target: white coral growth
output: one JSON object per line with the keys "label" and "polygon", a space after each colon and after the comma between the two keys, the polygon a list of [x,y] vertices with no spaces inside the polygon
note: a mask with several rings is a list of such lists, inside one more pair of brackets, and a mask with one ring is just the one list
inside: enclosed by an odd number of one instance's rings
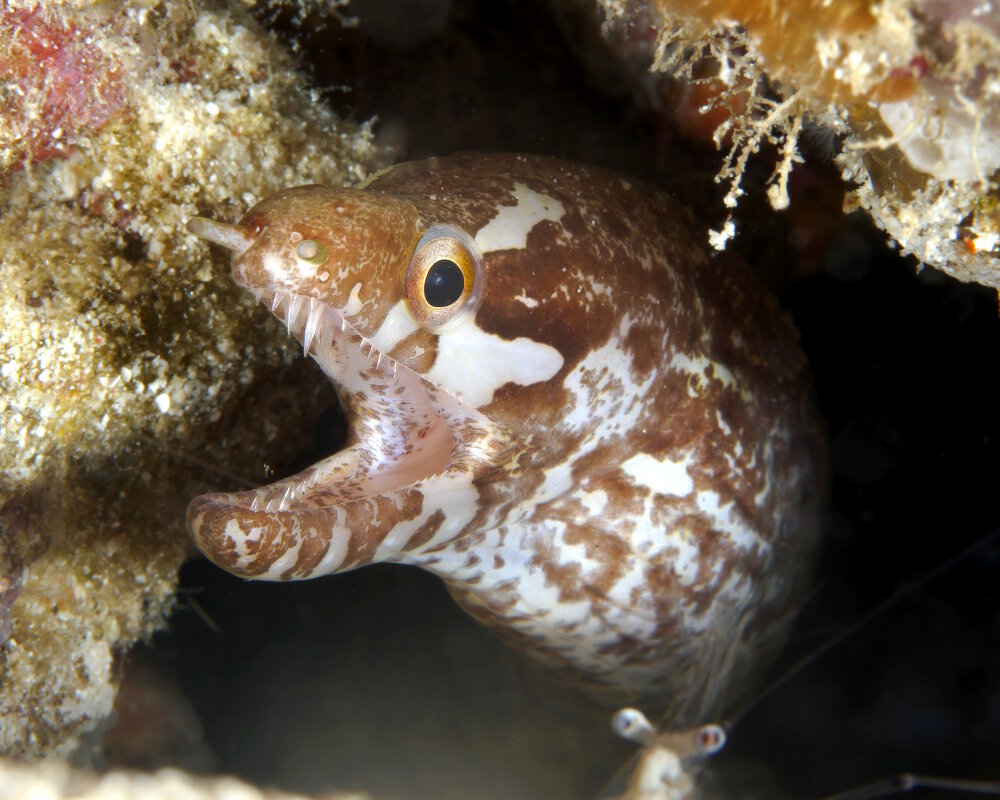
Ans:
{"label": "white coral growth", "polygon": [[[773,99],[758,58],[745,31],[739,26],[718,25],[706,34],[697,36],[681,27],[664,28],[658,35],[652,70],[667,73],[690,84],[709,84],[714,88],[712,99],[698,110],[702,115],[722,107],[728,114],[713,132],[713,140],[720,150],[729,142],[729,148],[715,180],[729,185],[723,202],[728,209],[735,209],[743,192],[741,185],[748,161],[766,142],[778,147],[779,158],[770,178],[767,195],[771,205],[777,211],[789,206],[788,181],[794,164],[803,162],[797,146],[805,118],[805,102],[799,93],[793,93],[783,99]],[[711,245],[721,251],[736,232],[731,212],[722,229],[711,233]],[[715,68],[702,75],[696,67],[713,64]]]}

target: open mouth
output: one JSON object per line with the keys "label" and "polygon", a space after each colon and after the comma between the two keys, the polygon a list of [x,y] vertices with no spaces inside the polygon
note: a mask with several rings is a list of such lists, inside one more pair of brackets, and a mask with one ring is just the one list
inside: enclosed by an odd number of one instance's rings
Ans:
{"label": "open mouth", "polygon": [[348,421],[348,440],[342,450],[299,473],[253,491],[228,495],[231,503],[252,511],[268,512],[323,508],[402,489],[447,470],[456,444],[448,406],[459,406],[459,401],[439,391],[408,367],[378,350],[372,342],[357,332],[341,312],[312,298],[268,289],[251,290],[258,302],[266,304],[303,347],[303,353],[312,357],[334,384]]}
{"label": "open mouth", "polygon": [[[215,563],[240,576],[270,580],[301,579],[354,568],[374,560],[406,560],[415,547],[432,547],[457,535],[477,512],[479,483],[491,480],[516,460],[517,449],[507,432],[458,396],[424,378],[420,371],[383,351],[351,324],[354,299],[341,309],[305,295],[261,285],[272,277],[266,266],[258,281],[245,278],[260,268],[261,252],[250,252],[255,245],[266,255],[270,252],[260,236],[268,229],[245,221],[235,225],[194,217],[186,225],[190,233],[225,247],[233,253],[233,278],[269,308],[333,382],[348,423],[348,435],[343,449],[292,476],[246,492],[204,494],[192,500],[187,509],[187,527],[197,547]],[[418,356],[425,365],[429,354],[425,348]]]}

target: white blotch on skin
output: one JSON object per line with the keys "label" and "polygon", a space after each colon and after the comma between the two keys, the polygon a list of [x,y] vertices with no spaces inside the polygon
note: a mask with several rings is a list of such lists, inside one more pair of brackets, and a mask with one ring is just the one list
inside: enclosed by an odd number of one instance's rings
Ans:
{"label": "white blotch on skin", "polygon": [[[248,538],[244,533],[237,518],[231,518],[227,520],[223,533],[227,540],[238,549],[242,546],[243,542]],[[259,537],[259,529],[255,529],[258,533]]]}
{"label": "white blotch on skin", "polygon": [[[689,395],[694,397],[706,389],[709,379],[717,380],[727,389],[738,389],[738,382],[734,374],[725,366],[701,354],[690,356],[679,352],[671,359],[670,366],[695,378],[694,385],[689,387]],[[710,379],[707,371],[712,368],[712,376]]]}
{"label": "white blotch on skin", "polygon": [[670,561],[670,565],[678,580],[682,585],[691,586],[698,581],[701,556],[700,549],[694,537],[688,531],[675,531],[670,538],[670,546],[676,551]]}
{"label": "white blotch on skin", "polygon": [[[635,428],[645,409],[645,400],[654,381],[660,376],[653,370],[638,384],[632,376],[632,356],[622,345],[632,325],[632,319],[626,314],[619,326],[618,333],[612,335],[607,342],[590,352],[566,377],[563,384],[573,397],[572,409],[563,417],[563,424],[577,432],[590,428],[593,433],[578,447],[578,452],[586,453],[603,441]],[[621,391],[613,391],[615,383],[621,383]]]}
{"label": "white blotch on skin", "polygon": [[285,283],[289,277],[288,272],[282,259],[272,252],[264,252],[261,258],[261,264],[264,270],[280,285]]}
{"label": "white blotch on skin", "polygon": [[[478,490],[473,486],[471,474],[450,471],[413,485],[423,494],[424,500],[420,514],[413,519],[396,525],[378,546],[373,561],[396,561],[421,563],[420,554],[429,549],[433,549],[458,535],[473,518],[478,507]],[[403,553],[412,537],[426,521],[438,511],[444,513],[444,520],[432,538],[415,550]]]}
{"label": "white blotch on skin", "polygon": [[608,502],[608,496],[606,492],[602,490],[592,491],[594,492],[584,491],[578,494],[578,498],[590,517],[595,518],[600,516],[606,507]]}
{"label": "white blotch on skin", "polygon": [[266,572],[260,574],[256,579],[263,580],[280,580],[283,573],[294,566],[298,559],[303,540],[300,534],[296,539],[294,545],[284,550],[279,557],[274,561]]}
{"label": "white blotch on skin", "polygon": [[264,532],[265,527],[252,527],[248,533],[244,532],[237,519],[231,517],[226,523],[223,534],[239,557],[236,564],[237,568],[247,568],[255,559],[257,554],[251,553],[246,543],[256,543]]}
{"label": "white blotch on skin", "polygon": [[514,184],[513,194],[516,202],[514,206],[501,206],[496,216],[473,237],[483,253],[511,249],[525,249],[529,232],[539,223],[545,220],[557,221],[565,214],[565,209],[559,201],[552,197],[534,191],[520,182]]}
{"label": "white blotch on skin", "polygon": [[683,497],[688,495],[694,490],[694,483],[688,471],[688,460],[676,461],[669,458],[658,459],[647,453],[637,453],[622,464],[622,469],[635,483],[648,488],[655,494],[670,495]]}
{"label": "white blotch on skin", "polygon": [[326,575],[334,572],[339,569],[346,557],[350,538],[349,532],[344,529],[344,511],[339,508],[334,508],[335,520],[330,524],[331,532],[329,545],[325,555],[309,575],[313,576]]}
{"label": "white blotch on skin", "polygon": [[536,308],[539,304],[539,303],[536,299],[529,297],[524,294],[519,294],[521,295],[516,295],[513,299],[518,302],[520,302],[530,309]]}
{"label": "white blotch on skin", "polygon": [[363,284],[359,280],[353,287],[348,300],[343,310],[343,314],[347,316],[352,316],[360,312],[363,304],[360,298],[359,294]]}
{"label": "white blotch on skin", "polygon": [[474,324],[465,324],[438,337],[437,357],[432,368],[424,377],[475,407],[481,407],[490,403],[496,390],[509,382],[525,386],[547,380],[554,376],[563,365],[563,358],[559,351],[548,345],[521,336],[510,341],[484,331]]}
{"label": "white blotch on skin", "polygon": [[296,264],[299,277],[302,280],[307,279],[311,279],[315,277],[318,269],[318,265],[312,262],[302,259],[297,259]]}
{"label": "white blotch on skin", "polygon": [[710,520],[713,529],[721,533],[730,545],[749,552],[758,547],[770,549],[739,511],[736,509],[735,502],[731,501],[723,505],[721,496],[713,491],[707,490],[697,492],[696,501],[701,513]]}
{"label": "white blotch on skin", "polygon": [[[728,436],[732,434],[732,428],[723,417],[721,411],[716,410],[717,425],[724,435]],[[736,447],[741,447],[739,442],[736,442]],[[738,454],[735,455],[738,459]]]}
{"label": "white blotch on skin", "polygon": [[274,281],[276,285],[283,286],[294,285],[303,281],[315,278],[319,265],[297,257],[290,263],[274,252],[263,252],[261,259],[262,267]]}
{"label": "white blotch on skin", "polygon": [[407,337],[420,328],[409,310],[405,300],[401,300],[389,311],[378,330],[370,340],[375,347],[382,353],[388,353]]}
{"label": "white blotch on skin", "polygon": [[574,487],[571,465],[564,462],[544,470],[544,480],[532,496],[531,501],[533,505],[543,503],[564,494]]}
{"label": "white blotch on skin", "polygon": [[[759,507],[763,507],[766,503],[772,487],[771,477],[773,473],[774,450],[771,442],[773,437],[785,437],[786,433],[780,426],[776,426],[769,433],[769,438],[764,447],[761,460],[765,468],[763,472],[765,479],[763,488],[755,495],[754,502]],[[755,467],[757,460],[756,453],[751,467]]]}

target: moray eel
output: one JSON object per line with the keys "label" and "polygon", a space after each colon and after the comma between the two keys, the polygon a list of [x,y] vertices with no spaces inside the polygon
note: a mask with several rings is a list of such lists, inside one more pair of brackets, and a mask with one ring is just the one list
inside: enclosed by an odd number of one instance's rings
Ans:
{"label": "moray eel", "polygon": [[814,562],[825,473],[821,426],[795,328],[743,265],[705,250],[705,231],[684,207],[647,184],[599,169],[541,157],[470,154],[394,166],[355,189],[304,186],[279,192],[255,206],[235,225],[195,218],[188,230],[232,250],[232,276],[278,317],[335,385],[350,428],[345,448],[300,473],[250,492],[200,495],[189,506],[187,524],[197,546],[216,564],[242,577],[271,580],[305,579],[384,561],[416,565],[441,577],[461,606],[516,645],[614,702],[652,695],[664,699],[678,720],[701,718],[724,699],[729,683],[746,675],[791,616]]}

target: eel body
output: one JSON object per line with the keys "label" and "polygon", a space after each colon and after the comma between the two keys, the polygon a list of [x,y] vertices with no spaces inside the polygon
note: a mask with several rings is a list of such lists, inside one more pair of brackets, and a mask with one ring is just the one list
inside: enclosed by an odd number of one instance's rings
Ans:
{"label": "eel body", "polygon": [[235,225],[196,218],[188,229],[231,250],[233,277],[278,317],[334,384],[350,425],[345,448],[299,474],[249,492],[200,495],[188,508],[188,527],[199,548],[220,567],[247,578],[288,581],[341,572],[379,561],[413,564],[439,575],[464,609],[526,651],[616,702],[655,695],[679,722],[707,716],[726,700],[729,682],[743,680],[775,642],[807,585],[816,551],[825,475],[822,429],[795,328],[744,266],[706,251],[704,230],[682,205],[643,183],[592,167],[532,156],[468,154],[393,166],[354,190],[307,186],[284,190],[256,205]]}

